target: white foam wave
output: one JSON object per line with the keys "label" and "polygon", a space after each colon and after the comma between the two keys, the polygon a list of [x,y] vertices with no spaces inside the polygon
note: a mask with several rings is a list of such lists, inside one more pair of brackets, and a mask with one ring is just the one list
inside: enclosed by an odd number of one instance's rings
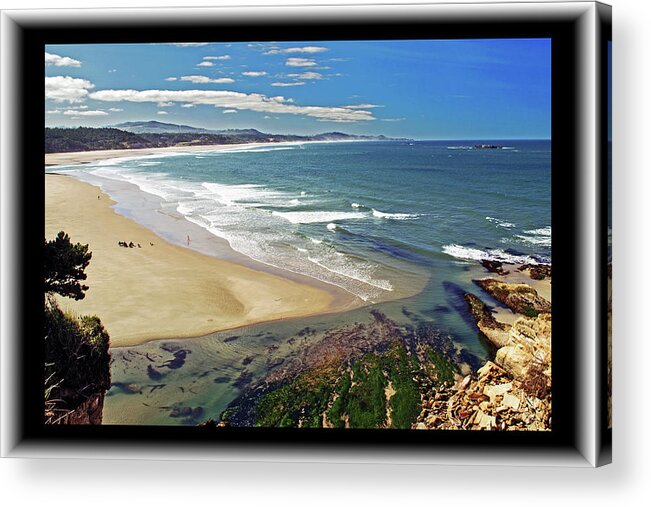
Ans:
{"label": "white foam wave", "polygon": [[534,245],[547,246],[551,246],[551,237],[530,236],[520,235],[515,235],[516,241],[520,241],[520,242]]}
{"label": "white foam wave", "polygon": [[540,260],[528,255],[518,255],[509,253],[501,249],[492,249],[482,250],[455,244],[443,245],[442,251],[446,254],[459,259],[478,261],[485,260],[490,260],[516,264],[539,264]]}
{"label": "white foam wave", "polygon": [[546,226],[546,227],[530,230],[525,230],[524,233],[532,235],[536,235],[545,236],[551,237],[551,226]]}
{"label": "white foam wave", "polygon": [[145,155],[117,157],[93,162],[88,165],[105,167],[108,166],[120,166],[126,163],[136,161],[146,161],[149,159],[156,159],[189,155],[187,152],[161,152],[157,153],[153,153]]}
{"label": "white foam wave", "polygon": [[366,217],[365,213],[353,212],[339,212],[317,211],[291,211],[287,212],[273,211],[272,214],[285,219],[294,224],[305,224],[326,222],[330,222],[340,220],[344,220],[361,219]]}
{"label": "white foam wave", "polygon": [[299,145],[285,145],[281,146],[271,146],[249,147],[236,147],[223,149],[212,151],[207,151],[206,153],[216,154],[225,153],[261,153],[265,152],[278,151],[291,150],[296,149]]}
{"label": "white foam wave", "polygon": [[388,213],[379,211],[375,209],[372,209],[372,213],[374,217],[380,218],[400,220],[412,220],[417,219],[420,215],[416,214],[402,213]]}
{"label": "white foam wave", "polygon": [[330,223],[326,225],[327,229],[331,231],[335,231],[337,228],[337,224],[333,223]]}
{"label": "white foam wave", "polygon": [[353,202],[352,204],[351,202],[351,207],[354,208],[359,208],[362,206],[358,203]]}
{"label": "white foam wave", "polygon": [[[324,263],[319,259],[312,257],[308,257],[309,260],[315,264],[332,273],[344,276],[386,291],[394,291],[392,284],[387,280],[379,280],[371,277],[369,271],[374,270],[368,265],[364,265],[355,267],[350,264],[337,263]],[[340,255],[337,257],[345,257],[345,255]],[[338,255],[336,251],[334,255]]]}
{"label": "white foam wave", "polygon": [[310,241],[315,244],[319,244],[323,243],[323,240],[310,237]]}
{"label": "white foam wave", "polygon": [[269,204],[275,200],[280,199],[286,199],[286,194],[278,191],[266,188],[262,185],[250,184],[230,185],[204,182],[202,185],[208,192],[203,194],[203,197],[207,197],[227,206],[232,206],[236,204],[246,204],[252,206],[258,205],[259,206]]}
{"label": "white foam wave", "polygon": [[497,226],[505,228],[514,228],[515,224],[508,222],[495,218],[489,216],[485,216],[486,220],[490,222],[497,224],[495,225]]}
{"label": "white foam wave", "polygon": [[546,227],[523,231],[523,234],[519,235],[515,235],[516,241],[520,241],[526,243],[534,245],[547,246],[547,247],[551,246],[551,226],[546,226]]}

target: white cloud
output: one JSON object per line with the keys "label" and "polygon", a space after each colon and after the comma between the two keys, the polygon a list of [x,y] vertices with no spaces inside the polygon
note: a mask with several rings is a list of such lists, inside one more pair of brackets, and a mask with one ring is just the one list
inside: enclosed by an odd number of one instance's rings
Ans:
{"label": "white cloud", "polygon": [[81,67],[81,62],[77,60],[71,58],[45,52],[45,65],[49,66],[52,65],[58,67]]}
{"label": "white cloud", "polygon": [[307,71],[309,72],[287,74],[288,78],[289,77],[307,80],[319,80],[323,79],[323,75],[317,72],[311,72]]}
{"label": "white cloud", "polygon": [[55,109],[51,110],[46,110],[46,114],[60,114],[63,112],[59,109]]}
{"label": "white cloud", "polygon": [[227,114],[238,113],[238,111],[234,109],[227,109],[229,110],[225,110],[224,109],[223,114]]}
{"label": "white cloud", "polygon": [[105,116],[109,114],[105,111],[97,110],[86,110],[82,111],[78,110],[67,110],[63,112],[64,115],[75,116]]}
{"label": "white cloud", "polygon": [[271,97],[262,94],[220,90],[112,90],[108,89],[91,93],[90,98],[101,101],[110,102],[120,102],[124,101],[139,103],[177,102],[198,105],[209,105],[228,109],[247,110],[270,114],[289,114],[306,116],[322,121],[353,122],[375,120],[371,111],[360,109],[350,109],[337,106],[302,106],[294,104],[292,100],[281,96]]}
{"label": "white cloud", "polygon": [[402,117],[400,118],[387,118],[381,119],[381,121],[388,122],[398,122],[403,121],[407,118]]}
{"label": "white cloud", "polygon": [[214,63],[210,61],[202,61],[202,62],[197,65],[197,66],[202,67],[210,67],[214,66]]}
{"label": "white cloud", "polygon": [[194,108],[195,106],[195,104],[188,103],[186,104],[182,104],[181,107],[184,108]]}
{"label": "white cloud", "polygon": [[168,115],[168,112],[164,111],[158,111],[157,114],[160,115]]}
{"label": "white cloud", "polygon": [[160,102],[156,105],[161,108],[167,107],[171,107],[175,104],[173,102],[169,102],[170,101],[166,102]]}
{"label": "white cloud", "polygon": [[288,58],[285,64],[286,66],[299,67],[310,67],[318,65],[314,60],[310,59],[302,58]]}
{"label": "white cloud", "polygon": [[208,45],[210,43],[172,43],[170,44],[179,47],[199,47]]}
{"label": "white cloud", "polygon": [[177,77],[169,77],[165,78],[165,81],[176,81],[177,79]]}
{"label": "white cloud", "polygon": [[108,73],[113,73],[117,72],[117,69],[110,69],[109,68]]}
{"label": "white cloud", "polygon": [[210,83],[214,83],[223,84],[232,83],[235,81],[231,78],[210,78],[206,76],[198,75],[192,75],[188,76],[184,76],[180,77],[180,80],[195,83],[199,83],[203,84]]}
{"label": "white cloud", "polygon": [[328,51],[328,48],[315,46],[307,46],[303,47],[297,47],[282,49],[272,49],[264,53],[265,55],[280,54],[286,54],[301,53],[314,54],[323,52]]}
{"label": "white cloud", "polygon": [[74,78],[67,76],[55,76],[53,77],[45,77],[45,98],[57,102],[67,102],[74,103],[83,102],[87,97],[90,89],[94,88],[94,84],[87,80],[78,78]]}
{"label": "white cloud", "polygon": [[252,77],[256,77],[263,76],[267,75],[267,72],[261,71],[245,71],[247,72],[242,72],[242,75]]}
{"label": "white cloud", "polygon": [[300,86],[305,85],[305,82],[275,82],[271,84],[271,86],[278,87],[287,87]]}
{"label": "white cloud", "polygon": [[124,110],[120,108],[109,108],[108,111],[113,112],[121,112]]}
{"label": "white cloud", "polygon": [[205,56],[204,55],[203,60],[230,60],[231,58],[231,56],[227,54],[226,55],[214,56]]}
{"label": "white cloud", "polygon": [[355,105],[352,105],[342,106],[348,109],[367,109],[383,107],[385,106],[374,104],[359,104]]}

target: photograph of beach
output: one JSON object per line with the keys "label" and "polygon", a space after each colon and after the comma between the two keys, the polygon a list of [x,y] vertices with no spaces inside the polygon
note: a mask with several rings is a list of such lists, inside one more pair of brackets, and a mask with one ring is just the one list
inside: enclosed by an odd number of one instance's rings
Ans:
{"label": "photograph of beach", "polygon": [[417,430],[551,431],[552,423],[551,41],[547,39],[423,40],[151,43],[45,45],[45,412],[44,423],[200,427],[217,432],[230,427]]}

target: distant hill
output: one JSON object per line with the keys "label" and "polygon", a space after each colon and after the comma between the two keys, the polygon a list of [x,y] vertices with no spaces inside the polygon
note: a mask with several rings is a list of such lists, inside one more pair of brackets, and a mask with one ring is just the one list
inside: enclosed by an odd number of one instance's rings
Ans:
{"label": "distant hill", "polygon": [[149,148],[156,146],[136,134],[113,128],[95,128],[80,127],[76,128],[45,128],[45,153],[69,152],[116,149]]}
{"label": "distant hill", "polygon": [[215,133],[217,132],[207,129],[199,128],[186,125],[180,125],[156,121],[138,121],[126,122],[108,126],[110,128],[114,128],[138,134],[145,133]]}
{"label": "distant hill", "polygon": [[393,140],[384,136],[370,136],[354,135],[338,132],[331,132],[308,136],[263,133],[255,129],[238,129],[212,130],[155,121],[143,121],[141,122],[129,122],[102,128],[79,127],[75,128],[45,128],[45,153],[52,153],[117,149],[154,148],[176,146],[262,143],[296,141],[335,141],[358,140]]}

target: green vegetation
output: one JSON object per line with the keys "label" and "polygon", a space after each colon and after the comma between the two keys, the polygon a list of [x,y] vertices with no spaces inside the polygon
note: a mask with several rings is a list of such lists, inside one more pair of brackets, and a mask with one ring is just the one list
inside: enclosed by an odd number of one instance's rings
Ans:
{"label": "green vegetation", "polygon": [[98,317],[94,316],[76,316],[62,311],[57,304],[54,294],[78,300],[83,299],[88,286],[83,285],[79,282],[86,279],[85,269],[89,264],[92,254],[88,249],[88,245],[72,244],[68,235],[61,231],[53,241],[45,241],[44,250],[44,288],[45,292],[44,313],[44,377],[45,419],[47,423],[57,423],[82,403],[92,396],[103,393],[110,388],[110,369],[109,336]]}
{"label": "green vegetation", "polygon": [[528,305],[523,307],[522,312],[525,316],[530,318],[534,318],[538,317],[539,313],[538,311],[534,309],[531,305]]}
{"label": "green vegetation", "polygon": [[330,399],[335,378],[332,371],[316,371],[301,375],[294,381],[266,394],[260,399],[256,413],[256,426],[267,427],[298,427],[317,428],[322,427],[322,414],[326,409]]}
{"label": "green vegetation", "polygon": [[95,128],[80,127],[76,128],[45,128],[45,153],[54,153],[133,148],[152,148],[156,145],[136,134],[113,128]]}
{"label": "green vegetation", "polygon": [[386,397],[385,393],[386,381],[380,357],[368,353],[359,363],[355,363],[353,370],[353,384],[349,392],[346,410],[349,416],[350,428],[374,428],[381,427],[386,421]]}
{"label": "green vegetation", "polygon": [[346,408],[349,402],[349,391],[352,385],[352,381],[349,372],[346,370],[339,379],[335,388],[335,398],[327,414],[328,419],[335,428],[345,428],[345,421],[344,419]]}
{"label": "green vegetation", "polygon": [[389,358],[392,362],[393,366],[389,373],[389,377],[392,383],[395,393],[390,401],[391,411],[391,427],[398,429],[409,429],[419,414],[421,409],[421,405],[420,394],[418,386],[414,380],[414,375],[420,370],[418,360],[412,355],[408,356],[406,350],[402,347],[392,350]]}
{"label": "green vegetation", "polygon": [[[445,383],[452,384],[460,368],[432,344],[419,345],[419,352],[410,352],[405,343],[398,341],[385,351],[367,353],[347,364],[326,366],[304,372],[293,379],[285,381],[256,398],[255,394],[240,406],[252,411],[254,425],[264,427],[299,427],[320,428],[324,426],[339,428],[379,428],[410,429],[422,411],[421,390],[436,389]],[[242,408],[232,407],[221,414],[222,420],[228,423],[231,418],[242,420]]]}
{"label": "green vegetation", "polygon": [[45,240],[44,251],[44,291],[48,294],[56,293],[62,296],[80,300],[84,298],[88,286],[80,284],[80,280],[86,280],[85,268],[89,265],[93,252],[88,252],[88,245],[72,244],[66,232],[60,231],[55,240],[49,241]]}
{"label": "green vegetation", "polygon": [[[144,122],[142,129],[138,128],[138,122],[132,122],[132,125],[124,124],[124,130],[117,128],[91,128],[87,127],[69,128],[45,128],[45,153],[56,153],[98,150],[152,148],[172,146],[204,145],[280,142],[293,141],[319,141],[361,139],[374,140],[388,139],[383,136],[369,136],[351,135],[339,132],[331,132],[309,136],[285,135],[263,133],[253,129],[234,129],[210,132],[186,126],[179,126],[157,122]],[[187,131],[174,131],[175,127]]]}
{"label": "green vegetation", "polygon": [[454,375],[459,372],[459,368],[447,359],[444,355],[430,347],[427,349],[427,357],[431,362],[435,370],[436,378],[440,384],[446,383],[451,384],[454,382]]}
{"label": "green vegetation", "polygon": [[[60,309],[52,297],[47,299],[44,315],[44,335],[46,392],[50,400],[60,399],[66,407],[74,407],[90,395],[110,389],[109,352],[109,336],[98,317],[94,316],[85,316],[77,317]],[[53,407],[50,418],[55,420],[61,411]]]}

